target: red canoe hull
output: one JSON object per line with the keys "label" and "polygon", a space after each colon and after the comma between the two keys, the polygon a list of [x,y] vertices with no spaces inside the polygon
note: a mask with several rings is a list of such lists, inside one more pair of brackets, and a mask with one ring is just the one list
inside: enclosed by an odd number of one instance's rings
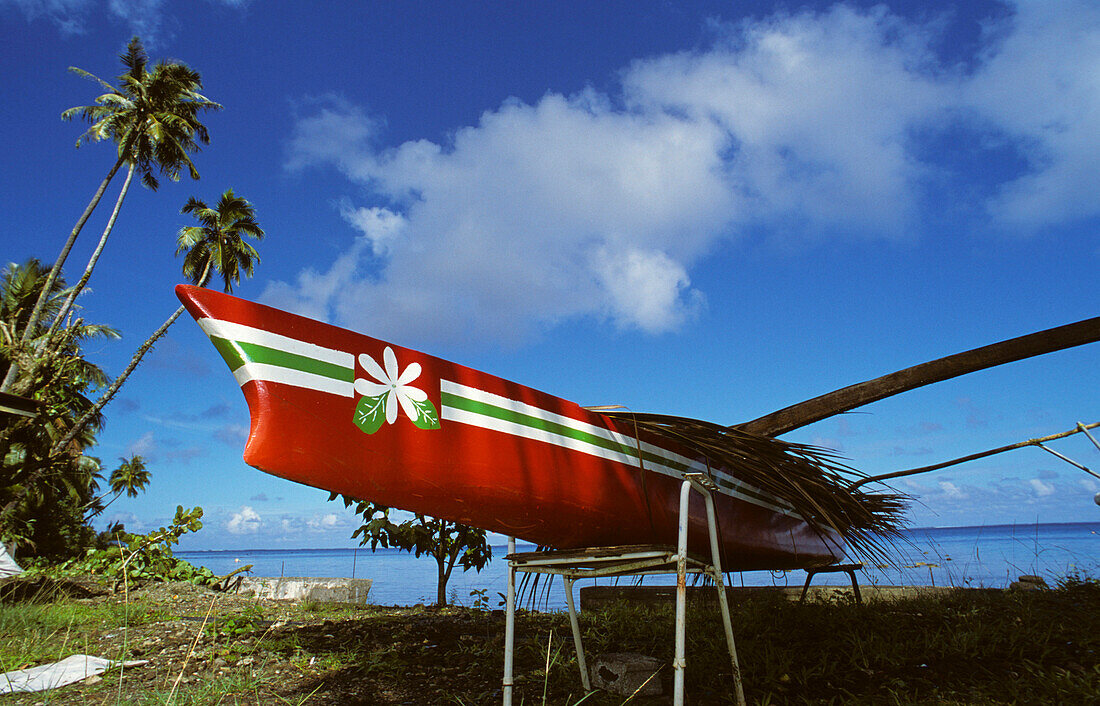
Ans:
{"label": "red canoe hull", "polygon": [[[780,501],[736,481],[736,469],[709,468],[706,458],[661,436],[636,433],[624,423],[584,409],[566,400],[410,349],[209,290],[180,285],[176,292],[235,372],[251,412],[251,428],[243,459],[258,469],[286,479],[387,506],[443,518],[557,548],[675,542],[680,483],[684,470],[708,471],[721,484],[716,499],[724,568],[731,570],[795,568],[836,562],[844,553],[838,536],[820,536]],[[706,547],[703,503],[697,496],[692,502],[691,544],[700,551]]]}

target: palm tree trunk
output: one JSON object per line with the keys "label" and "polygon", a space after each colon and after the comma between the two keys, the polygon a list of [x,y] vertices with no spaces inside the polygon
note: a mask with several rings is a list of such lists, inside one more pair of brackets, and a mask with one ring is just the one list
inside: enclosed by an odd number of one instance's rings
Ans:
{"label": "palm tree trunk", "polygon": [[86,285],[112,231],[123,202],[127,194],[136,168],[135,164],[131,162],[127,175],[112,212],[99,241],[86,266],[85,270],[77,284],[72,287],[68,296],[55,317],[47,334],[43,340],[42,346],[48,348],[59,326],[68,314],[72,307],[76,298]]}
{"label": "palm tree trunk", "polygon": [[137,350],[126,368],[116,379],[96,402],[73,426],[64,437],[51,448],[49,455],[54,456],[64,450],[81,432],[88,423],[103,407],[107,405],[141,361],[143,357],[166,332],[184,311],[184,307],[180,306]]}
{"label": "palm tree trunk", "polygon": [[[46,281],[20,339],[20,343],[26,342],[35,329],[54,283],[61,271],[65,261],[83,227],[98,204],[111,180],[125,160],[122,156],[116,162],[102,182],[76,224],[49,272]],[[0,387],[0,391],[7,392],[13,383],[18,372],[17,366],[11,363]]]}

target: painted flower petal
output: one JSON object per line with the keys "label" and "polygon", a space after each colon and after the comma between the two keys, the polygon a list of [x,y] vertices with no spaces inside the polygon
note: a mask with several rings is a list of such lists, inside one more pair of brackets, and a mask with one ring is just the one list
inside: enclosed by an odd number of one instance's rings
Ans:
{"label": "painted flower petal", "polygon": [[398,380],[399,374],[398,366],[395,354],[391,347],[387,346],[384,351],[383,356],[387,379],[390,383],[394,383]]}
{"label": "painted flower petal", "polygon": [[410,389],[416,389],[414,388],[404,388],[397,396],[402,408],[411,420],[415,422],[419,416],[419,411],[408,395],[403,393]]}
{"label": "painted flower petal", "polygon": [[362,378],[357,378],[354,383],[354,390],[360,395],[373,397],[380,396],[388,392],[391,388],[387,385],[375,383]]}
{"label": "painted flower petal", "polygon": [[406,396],[411,400],[417,402],[422,402],[427,399],[427,393],[418,388],[409,386],[398,386],[399,394]]}
{"label": "painted flower petal", "polygon": [[366,354],[360,354],[358,358],[360,366],[370,375],[375,378],[378,382],[388,385],[392,381],[386,375],[384,371],[372,357]]}
{"label": "painted flower petal", "polygon": [[418,378],[422,371],[420,364],[414,362],[407,367],[397,380],[397,385],[406,385],[412,382]]}
{"label": "painted flower petal", "polygon": [[396,421],[398,413],[397,409],[398,405],[398,396],[395,388],[390,388],[386,403],[386,420],[388,424],[392,424]]}

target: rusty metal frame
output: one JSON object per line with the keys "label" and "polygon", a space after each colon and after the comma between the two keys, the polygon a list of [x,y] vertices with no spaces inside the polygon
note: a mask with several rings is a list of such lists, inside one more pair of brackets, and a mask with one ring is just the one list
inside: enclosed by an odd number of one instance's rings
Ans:
{"label": "rusty metal frame", "polygon": [[[708,575],[716,585],[738,704],[744,706],[745,701],[719,553],[716,516],[712,494],[718,487],[702,473],[687,473],[681,486],[677,547],[652,545],[588,548],[578,550],[516,553],[514,537],[508,540],[508,585],[506,597],[506,625],[503,694],[503,706],[512,706],[515,617],[515,589],[517,572],[562,575],[583,689],[592,691],[573,596],[573,585],[577,580],[607,577],[632,576],[675,573],[677,577],[674,670],[674,706],[684,704],[684,680],[686,665],[686,577],[688,573]],[[706,505],[711,554],[709,561],[688,555],[687,544],[690,493],[692,489],[702,495]]]}

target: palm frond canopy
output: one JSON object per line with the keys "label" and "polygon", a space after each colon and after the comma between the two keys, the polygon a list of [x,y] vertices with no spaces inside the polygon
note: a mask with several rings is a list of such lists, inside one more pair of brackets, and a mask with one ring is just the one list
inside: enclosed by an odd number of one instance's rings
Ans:
{"label": "palm frond canopy", "polygon": [[789,503],[815,531],[824,534],[831,530],[840,533],[854,552],[874,561],[890,561],[888,549],[900,536],[907,497],[896,494],[871,494],[850,490],[851,484],[865,475],[841,463],[838,456],[824,448],[788,442],[743,431],[736,428],[684,417],[598,409],[599,413],[629,423],[639,429],[671,439],[705,457],[712,466],[724,468],[734,476]]}
{"label": "palm frond canopy", "polygon": [[181,228],[177,237],[176,255],[184,254],[183,273],[193,285],[205,286],[216,270],[222,278],[224,291],[231,292],[234,284],[239,283],[241,274],[251,278],[255,266],[260,260],[258,252],[246,238],[262,240],[265,233],[256,220],[252,204],[229,189],[222,194],[215,208],[194,197],[189,198],[180,213],[192,215],[201,225]]}
{"label": "palm frond canopy", "polygon": [[[25,329],[35,302],[45,284],[50,267],[33,258],[22,264],[9,263],[0,274],[0,320],[8,323],[15,333],[21,333]],[[59,309],[64,298],[68,292],[64,279],[59,277],[53,282],[45,304],[45,311],[48,316],[54,315]],[[35,331],[30,332],[32,337],[41,333],[42,326],[37,326]]]}
{"label": "palm frond canopy", "polygon": [[119,78],[117,87],[84,70],[72,66],[70,70],[105,87],[109,91],[97,97],[94,104],[70,108],[62,113],[62,119],[81,118],[91,125],[77,140],[77,146],[87,142],[110,140],[117,144],[119,160],[133,165],[148,188],[156,189],[159,184],[154,171],[176,182],[185,168],[193,180],[200,177],[189,155],[209,143],[209,132],[199,120],[200,112],[221,109],[220,105],[208,99],[201,93],[202,83],[200,73],[181,63],[161,60],[149,71],[148,58],[139,39],[134,37],[120,58],[126,70]]}

